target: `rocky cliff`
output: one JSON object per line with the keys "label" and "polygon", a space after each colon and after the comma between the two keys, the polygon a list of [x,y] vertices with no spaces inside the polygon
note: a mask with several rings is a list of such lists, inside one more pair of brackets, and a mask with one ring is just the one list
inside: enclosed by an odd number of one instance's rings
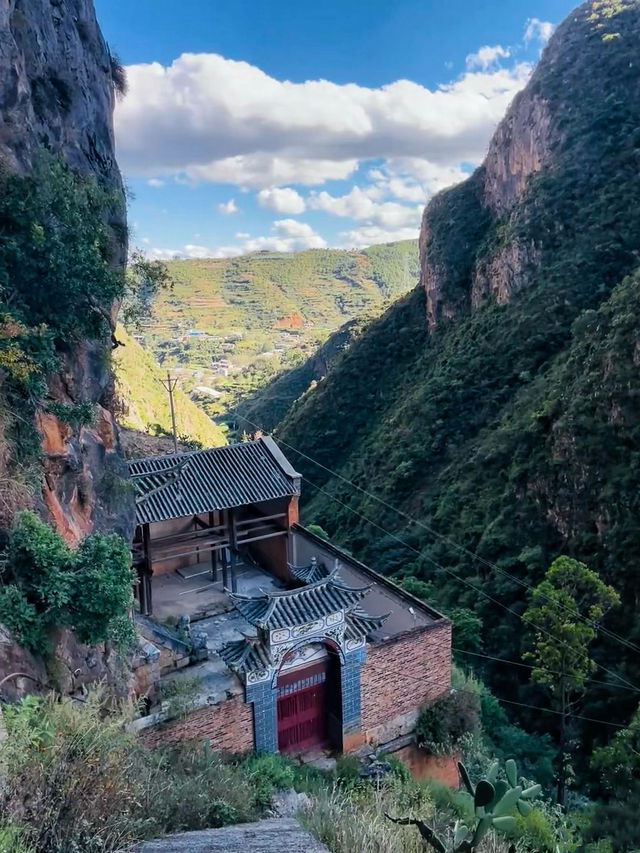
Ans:
{"label": "rocky cliff", "polygon": [[[420,231],[421,282],[427,297],[426,307],[429,326],[433,328],[442,319],[449,319],[470,306],[475,309],[487,296],[503,302],[534,281],[541,255],[550,245],[553,232],[525,228],[538,202],[535,175],[561,170],[571,161],[585,164],[583,141],[571,132],[578,120],[586,131],[602,120],[602,77],[593,71],[601,61],[607,63],[617,48],[612,43],[632,32],[638,21],[631,2],[610,3],[606,1],[582,3],[555,31],[527,87],[516,97],[493,136],[483,166],[464,183],[439,194],[425,210]],[[458,280],[451,281],[452,266],[459,274]],[[580,102],[575,101],[574,92],[582,90]],[[631,84],[628,67],[621,70]],[[626,10],[626,19],[619,14]]]}
{"label": "rocky cliff", "polygon": [[[504,571],[535,585],[555,555],[568,552],[589,564],[622,594],[615,630],[637,643],[640,638],[638,560],[640,553],[638,481],[640,474],[640,391],[637,368],[640,235],[640,1],[602,0],[579,6],[557,30],[526,89],[517,98],[495,134],[484,164],[466,181],[434,197],[425,213],[421,240],[422,280],[417,290],[396,303],[341,355],[326,378],[295,407],[278,427],[281,437],[305,456],[287,451],[305,479],[302,513],[359,556],[385,571],[417,576],[432,583],[432,602],[444,608],[466,606],[483,618],[483,651],[505,658],[517,657],[524,628],[512,611],[521,612],[524,591]],[[637,656],[603,644],[597,654],[615,661],[633,682],[640,674]],[[527,696],[503,672],[494,674],[504,695]],[[612,715],[623,715],[630,705],[606,695]]]}
{"label": "rocky cliff", "polygon": [[[91,0],[0,0],[0,161],[4,167],[22,173],[29,173],[35,152],[43,147],[61,156],[76,172],[92,176],[122,199],[109,214],[113,245],[113,263],[123,265],[126,253],[126,228],[122,182],[115,159],[112,117],[118,68],[101,34]],[[112,384],[107,341],[75,343],[59,350],[60,370],[49,381],[49,397],[66,405],[85,400],[94,403],[96,415],[93,425],[73,429],[49,413],[41,412],[37,415],[44,456],[41,509],[69,541],[76,541],[93,528],[114,529],[129,534],[133,515],[125,500],[111,507],[108,494],[121,468],[116,425],[110,410]]]}

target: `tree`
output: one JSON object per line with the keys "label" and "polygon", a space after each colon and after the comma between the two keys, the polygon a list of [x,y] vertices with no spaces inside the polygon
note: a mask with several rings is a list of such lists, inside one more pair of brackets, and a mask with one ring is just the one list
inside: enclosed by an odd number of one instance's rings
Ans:
{"label": "tree", "polygon": [[34,652],[42,654],[48,652],[48,638],[52,631],[64,625],[73,628],[81,642],[94,644],[110,639],[125,649],[131,638],[131,623],[129,615],[133,605],[132,589],[135,579],[127,543],[119,535],[94,533],[86,537],[76,549],[69,548],[59,534],[32,512],[25,511],[18,515],[11,529],[6,532],[2,546],[5,557],[5,565],[0,581],[0,620],[7,625],[17,640]]}
{"label": "tree", "polygon": [[595,809],[588,835],[592,840],[607,839],[611,842],[613,853],[624,853],[630,849],[640,849],[640,823],[637,818],[638,803],[640,799],[640,707],[635,713],[628,726],[617,733],[608,745],[594,750],[591,763],[591,768],[598,780],[598,803]]}
{"label": "tree", "polygon": [[557,786],[557,802],[564,807],[566,795],[567,757],[567,722],[575,705],[585,691],[587,679],[597,666],[589,655],[588,647],[596,636],[599,623],[607,611],[621,602],[617,592],[602,581],[598,575],[584,564],[572,558],[561,556],[552,563],[543,580],[531,593],[529,606],[523,616],[524,621],[529,624],[532,634],[530,639],[531,649],[523,655],[535,664],[530,676],[532,680],[548,689],[560,714],[560,729]]}

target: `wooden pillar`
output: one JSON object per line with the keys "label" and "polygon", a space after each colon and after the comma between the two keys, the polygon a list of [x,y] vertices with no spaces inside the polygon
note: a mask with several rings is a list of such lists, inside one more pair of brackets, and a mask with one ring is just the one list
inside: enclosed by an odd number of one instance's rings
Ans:
{"label": "wooden pillar", "polygon": [[[223,559],[222,575],[223,573],[223,588],[228,590],[229,586],[228,566],[227,561],[225,556]],[[230,538],[229,527],[229,515],[228,510],[223,510],[223,518],[224,530],[225,534],[227,534],[225,538]]]}
{"label": "wooden pillar", "polygon": [[236,559],[237,557],[237,538],[236,517],[235,512],[232,508],[229,512],[229,525],[230,543],[231,565],[231,589],[234,593],[237,591]]}
{"label": "wooden pillar", "polygon": [[150,527],[147,522],[142,528],[143,554],[142,582],[140,589],[140,607],[142,615],[151,615],[153,610],[152,599],[152,586],[151,581],[153,573],[153,568],[150,553]]}
{"label": "wooden pillar", "polygon": [[[218,552],[215,547],[211,547],[210,557],[211,563],[211,571],[212,581],[216,583],[217,579],[218,559],[217,560]],[[208,518],[209,527],[212,528],[216,523],[214,511],[209,511]]]}

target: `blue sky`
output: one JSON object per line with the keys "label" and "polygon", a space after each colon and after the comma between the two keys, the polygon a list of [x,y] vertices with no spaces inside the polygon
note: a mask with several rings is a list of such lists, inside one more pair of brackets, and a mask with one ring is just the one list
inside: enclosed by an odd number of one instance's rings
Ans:
{"label": "blue sky", "polygon": [[130,92],[115,110],[118,157],[132,195],[130,215],[134,243],[154,256],[226,256],[263,248],[289,250],[327,245],[351,247],[416,235],[421,207],[435,191],[461,178],[482,159],[492,131],[514,94],[524,85],[552,28],[575,4],[558,0],[452,0],[436,2],[429,0],[326,0],[322,2],[257,0],[96,0],[97,15],[107,41],[129,70]]}

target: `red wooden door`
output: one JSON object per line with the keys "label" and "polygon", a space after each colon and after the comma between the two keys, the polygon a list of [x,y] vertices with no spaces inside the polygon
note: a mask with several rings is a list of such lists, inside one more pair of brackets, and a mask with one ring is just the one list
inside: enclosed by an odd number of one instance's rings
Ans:
{"label": "red wooden door", "polygon": [[311,667],[282,675],[278,679],[277,687],[278,749],[284,752],[300,752],[324,744],[327,734],[327,697],[326,662]]}

